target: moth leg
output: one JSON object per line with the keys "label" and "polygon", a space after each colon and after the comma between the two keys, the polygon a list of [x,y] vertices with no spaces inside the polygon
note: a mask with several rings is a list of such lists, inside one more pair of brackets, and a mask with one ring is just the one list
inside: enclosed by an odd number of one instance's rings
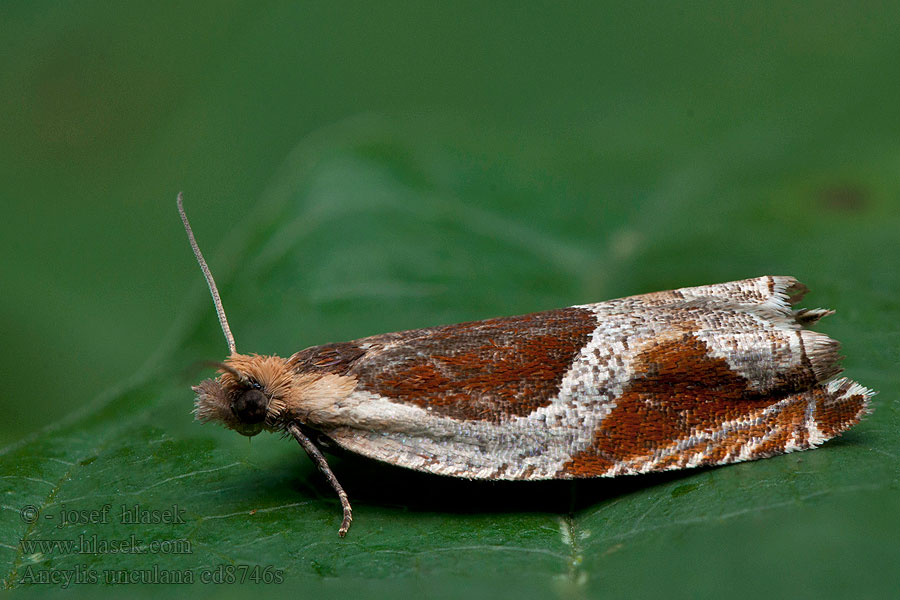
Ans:
{"label": "moth leg", "polygon": [[343,517],[341,525],[339,529],[339,536],[344,537],[349,529],[352,519],[352,510],[346,493],[331,470],[325,458],[321,452],[309,438],[304,435],[298,426],[294,423],[290,423],[287,427],[288,432],[293,436],[317,466],[331,486],[336,492],[341,502],[343,513]]}

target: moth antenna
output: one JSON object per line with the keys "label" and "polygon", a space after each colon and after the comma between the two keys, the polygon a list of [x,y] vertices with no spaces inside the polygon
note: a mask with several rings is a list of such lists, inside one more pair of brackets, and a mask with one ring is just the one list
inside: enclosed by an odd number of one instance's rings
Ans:
{"label": "moth antenna", "polygon": [[179,192],[177,199],[177,204],[178,210],[190,242],[192,249],[197,261],[200,266],[205,278],[212,296],[219,321],[229,349],[230,354],[236,354],[236,345],[226,317],[224,309],[214,280],[210,270],[199,248],[183,207],[183,193]]}
{"label": "moth antenna", "polygon": [[246,384],[248,383],[248,378],[232,367],[222,362],[216,361],[200,361],[200,364],[216,368],[231,374],[240,382]]}

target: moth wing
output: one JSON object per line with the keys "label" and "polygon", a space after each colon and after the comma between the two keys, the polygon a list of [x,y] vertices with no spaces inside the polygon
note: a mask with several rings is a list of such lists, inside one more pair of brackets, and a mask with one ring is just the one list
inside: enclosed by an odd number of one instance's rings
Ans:
{"label": "moth wing", "polygon": [[736,462],[813,447],[857,423],[873,392],[847,379],[826,381],[839,371],[836,341],[802,327],[828,311],[793,311],[805,288],[789,276],[763,278],[676,290],[541,313],[382,335],[351,342],[343,352],[356,357],[339,368],[357,379],[356,391],[346,400],[342,419],[321,431],[347,450],[400,466],[433,473],[479,479],[539,479],[609,476]]}

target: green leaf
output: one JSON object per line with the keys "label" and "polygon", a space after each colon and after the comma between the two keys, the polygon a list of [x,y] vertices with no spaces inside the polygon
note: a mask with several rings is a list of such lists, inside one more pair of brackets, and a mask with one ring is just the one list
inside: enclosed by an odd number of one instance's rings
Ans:
{"label": "green leaf", "polygon": [[[330,463],[352,499],[355,521],[346,539],[337,538],[340,508],[331,490],[294,442],[263,435],[249,443],[234,433],[191,422],[191,384],[205,375],[195,361],[223,357],[225,346],[203,285],[199,280],[165,344],[137,375],[70,417],[2,451],[0,462],[4,500],[0,553],[7,587],[52,576],[161,580],[243,577],[259,589],[266,576],[301,585],[312,596],[427,594],[542,597],[664,594],[668,597],[889,596],[900,584],[895,565],[900,557],[898,408],[898,216],[890,157],[873,156],[869,167],[840,173],[805,173],[760,159],[752,166],[766,176],[745,182],[709,180],[722,156],[678,166],[657,186],[635,187],[630,207],[570,190],[563,157],[540,156],[536,143],[476,131],[453,119],[395,120],[367,117],[336,125],[299,144],[258,205],[228,233],[203,227],[203,206],[187,204],[200,244],[207,248],[240,351],[287,355],[307,346],[388,331],[546,309],[674,287],[771,274],[793,274],[812,287],[808,305],[838,309],[820,328],[844,342],[847,374],[880,391],[873,415],[841,438],[817,450],[721,468],[595,481],[490,484],[427,476],[350,457],[332,457]],[[106,552],[80,554],[39,545],[49,540],[77,540],[106,546]],[[157,511],[157,523],[123,523],[135,509]],[[111,552],[108,545],[123,540],[136,552]],[[212,585],[196,589],[218,594],[232,588]]]}

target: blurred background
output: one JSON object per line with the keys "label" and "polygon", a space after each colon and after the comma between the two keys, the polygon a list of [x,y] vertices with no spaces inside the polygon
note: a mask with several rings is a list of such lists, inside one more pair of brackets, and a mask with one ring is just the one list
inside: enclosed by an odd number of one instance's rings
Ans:
{"label": "blurred background", "polygon": [[[896,511],[900,337],[900,4],[881,3],[346,2],[250,1],[119,3],[84,1],[0,3],[0,228],[0,372],[4,413],[0,428],[7,505],[131,494],[165,505],[187,496],[203,547],[191,564],[221,560],[220,546],[287,567],[294,576],[386,578],[401,574],[493,577],[495,550],[515,545],[503,567],[507,576],[522,570],[522,555],[562,598],[594,586],[597,593],[681,582],[684,598],[739,587],[750,597],[792,581],[794,592],[854,595],[861,568],[874,598],[892,587],[882,575],[896,570]],[[241,351],[287,355],[304,347],[389,331],[534,311],[658,290],[773,274],[795,275],[813,290],[807,305],[838,309],[819,329],[842,341],[848,374],[880,392],[874,414],[829,451],[670,478],[580,486],[580,503],[560,509],[559,487],[532,496],[465,487],[388,469],[344,467],[365,525],[347,547],[334,544],[331,497],[296,449],[271,440],[249,447],[232,433],[192,423],[190,385],[205,373],[195,361],[225,357],[225,344],[175,209],[179,190],[216,277]],[[298,501],[310,503],[288,529],[277,512],[228,531],[207,516]],[[13,576],[26,562],[12,540],[33,534],[9,511],[3,529]],[[455,503],[474,489],[485,500],[461,511]],[[127,468],[149,451],[141,470]]]}

